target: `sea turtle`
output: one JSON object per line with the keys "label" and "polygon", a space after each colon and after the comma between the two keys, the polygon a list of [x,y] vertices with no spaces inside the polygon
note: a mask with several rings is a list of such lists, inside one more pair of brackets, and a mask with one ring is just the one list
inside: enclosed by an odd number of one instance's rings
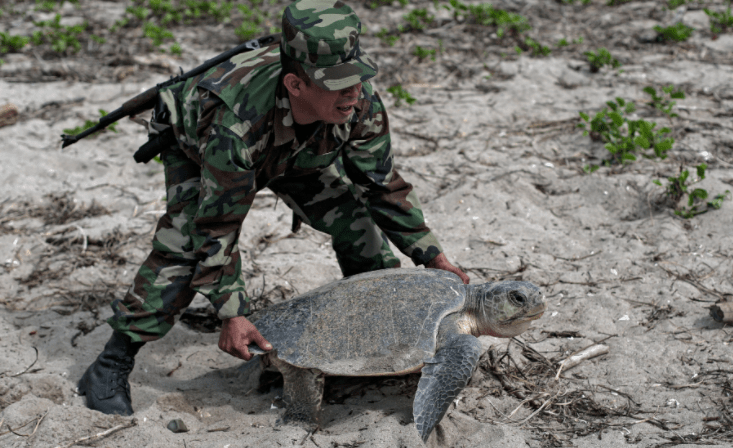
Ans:
{"label": "sea turtle", "polygon": [[413,406],[414,422],[424,442],[473,374],[482,351],[478,336],[512,337],[525,331],[533,320],[539,318],[547,308],[539,288],[529,282],[505,281],[465,286],[457,275],[442,270],[415,268],[380,270],[357,275],[336,281],[256,313],[250,319],[274,348],[267,354],[252,344],[249,348],[252,353],[262,354],[264,363],[273,365],[282,373],[284,380],[283,400],[287,406],[281,421],[299,423],[309,427],[316,425],[324,388],[324,375],[355,376],[401,375],[422,370]]}

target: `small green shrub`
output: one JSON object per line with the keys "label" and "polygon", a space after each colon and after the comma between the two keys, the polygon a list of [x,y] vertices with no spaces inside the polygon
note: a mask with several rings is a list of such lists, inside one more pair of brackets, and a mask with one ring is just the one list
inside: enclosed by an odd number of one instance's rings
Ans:
{"label": "small green shrub", "polygon": [[131,15],[135,18],[141,21],[145,20],[151,13],[151,9],[141,6],[132,6],[127,8],[125,12]]}
{"label": "small green shrub", "polygon": [[405,31],[412,30],[421,31],[423,30],[434,21],[435,17],[429,14],[426,8],[420,8],[414,10],[407,14],[402,17],[406,21],[409,26],[409,28],[402,25],[400,27],[400,32]]}
{"label": "small green shrub", "polygon": [[[672,131],[666,127],[656,130],[656,123],[643,120],[630,120],[624,115],[632,113],[637,109],[633,102],[628,102],[621,98],[606,102],[608,107],[600,111],[592,118],[587,114],[580,111],[580,116],[583,122],[577,126],[584,129],[584,135],[589,135],[593,138],[605,142],[605,147],[612,157],[604,163],[609,164],[624,164],[637,160],[637,153],[649,158],[659,158],[664,159],[674,143],[674,139],[666,136]],[[651,154],[645,154],[650,148],[654,152]],[[597,168],[585,167],[592,172]]]}
{"label": "small green shrub", "polygon": [[444,8],[450,11],[452,8],[455,21],[461,19],[484,26],[497,26],[497,37],[502,38],[506,32],[512,32],[517,35],[531,29],[527,18],[518,14],[495,8],[491,4],[485,3],[474,5],[468,5],[463,3],[458,0],[450,0],[448,5],[443,5]]}
{"label": "small green shrub", "polygon": [[679,42],[687,40],[691,35],[694,30],[694,28],[688,26],[681,23],[675,23],[677,24],[667,27],[655,26],[654,29],[658,34],[658,39],[661,41],[675,41]]}
{"label": "small green shrub", "polygon": [[546,56],[550,54],[551,50],[546,46],[541,45],[540,43],[531,38],[527,37],[524,42],[524,43],[528,48],[533,56]]}
{"label": "small green shrub", "polygon": [[265,17],[259,9],[255,7],[249,7],[241,4],[236,6],[243,17],[243,21],[235,30],[235,34],[243,41],[245,41],[253,38],[260,33]]}
{"label": "small green shrub", "polygon": [[707,8],[704,8],[704,11],[708,16],[710,20],[710,26],[711,32],[716,34],[726,32],[729,28],[733,28],[733,16],[731,13],[731,7],[729,6],[724,12],[720,13],[712,11]]}
{"label": "small green shrub", "polygon": [[558,47],[565,47],[565,46],[581,44],[585,41],[583,37],[578,37],[578,38],[571,41],[570,42],[565,38],[560,39],[556,45]]}
{"label": "small green shrub", "polygon": [[[370,9],[375,9],[379,7],[380,6],[391,6],[393,2],[392,0],[373,0],[369,5]],[[409,5],[409,0],[398,0],[398,1],[402,7],[405,7],[408,3]]]}
{"label": "small green shrub", "polygon": [[81,44],[78,37],[85,31],[88,26],[86,22],[80,25],[66,26],[60,24],[61,15],[57,13],[53,20],[38,22],[33,24],[43,29],[34,32],[31,38],[31,42],[35,45],[40,45],[44,43],[50,43],[52,50],[58,53],[64,53],[67,49],[71,49],[74,53],[81,49]]}
{"label": "small green shrub", "polygon": [[166,29],[160,27],[151,22],[145,22],[143,26],[143,32],[144,36],[150,38],[153,42],[154,47],[158,47],[163,44],[164,41],[174,39],[174,35]]}
{"label": "small green shrub", "polygon": [[428,49],[418,46],[416,46],[412,53],[417,56],[421,60],[425,59],[429,57],[431,60],[435,61],[436,59],[437,49]]}
{"label": "small green shrub", "polygon": [[590,65],[591,72],[595,73],[599,71],[603,66],[608,65],[613,68],[617,68],[621,65],[617,59],[613,57],[609,51],[605,48],[600,48],[595,52],[589,51],[583,53],[586,57]]}
{"label": "small green shrub", "polygon": [[415,103],[416,99],[409,94],[401,85],[397,84],[387,89],[387,92],[391,94],[396,100],[394,106],[399,108],[402,104],[403,99],[409,106]]}
{"label": "small green shrub", "polygon": [[685,4],[687,0],[669,0],[667,4],[668,8],[668,9],[673,10]]}
{"label": "small green shrub", "polygon": [[654,108],[659,110],[666,114],[669,118],[678,117],[678,114],[672,112],[672,109],[677,103],[671,99],[684,99],[685,95],[683,91],[674,89],[676,88],[672,84],[661,89],[660,95],[658,95],[655,89],[650,86],[644,88],[643,91],[652,97],[652,104]]}
{"label": "small green shrub", "polygon": [[[67,135],[77,135],[91,128],[96,125],[99,121],[86,120],[82,126],[78,126],[74,128],[64,129],[63,132]],[[108,126],[104,129],[98,132],[93,133],[88,137],[95,137],[101,133],[107,130],[114,132],[118,132],[116,128],[117,123],[113,123]],[[100,117],[104,117],[108,114],[105,110],[99,108]]]}
{"label": "small green shrub", "polygon": [[[54,10],[58,6],[62,6],[66,0],[36,0],[36,6],[33,10],[39,11],[50,12]],[[71,3],[77,5],[79,4],[79,0],[67,0]]]}
{"label": "small green shrub", "polygon": [[23,36],[12,36],[6,33],[0,32],[0,54],[4,53],[15,52],[19,51],[29,43],[30,38]]}
{"label": "small green shrub", "polygon": [[379,32],[375,34],[381,41],[389,46],[394,46],[399,39],[399,35],[391,35],[386,28],[382,28]]}
{"label": "small green shrub", "polygon": [[[705,173],[707,166],[705,163],[696,166],[697,179],[693,181],[689,178],[690,173],[688,169],[683,170],[681,166],[679,176],[671,176],[667,178],[667,184],[665,187],[665,192],[675,206],[686,194],[688,198],[686,206],[682,206],[675,209],[674,213],[678,216],[688,219],[707,212],[712,209],[720,209],[724,200],[730,195],[730,191],[726,190],[723,194],[716,195],[711,201],[706,201],[710,195],[707,190],[699,188],[691,188],[693,184],[699,182],[705,178]],[[661,180],[653,180],[653,183],[663,187]]]}

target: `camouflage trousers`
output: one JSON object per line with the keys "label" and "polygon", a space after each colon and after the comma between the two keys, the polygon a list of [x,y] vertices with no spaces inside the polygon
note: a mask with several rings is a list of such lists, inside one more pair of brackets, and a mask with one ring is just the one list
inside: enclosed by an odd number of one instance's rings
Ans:
{"label": "camouflage trousers", "polygon": [[[115,331],[127,334],[135,341],[152,341],[164,336],[174,325],[176,316],[190,304],[198,290],[191,285],[199,260],[194,255],[191,235],[193,216],[197,213],[201,182],[201,167],[189,158],[177,147],[171,147],[161,154],[165,172],[167,211],[158,222],[150,254],[141,266],[124,298],[116,300],[111,304],[114,314],[108,321]],[[333,248],[343,275],[347,276],[378,269],[400,267],[400,262],[389,247],[388,240],[372,219],[354,186],[345,174],[342,160],[338,157],[334,163],[323,169],[309,174],[276,177],[266,185],[284,201],[303,222],[322,232],[331,235]],[[234,241],[234,250],[224,271],[236,276],[234,287],[244,291],[244,282],[241,277],[241,260]],[[231,214],[244,219],[249,206],[244,210],[232,210]],[[222,221],[231,221],[231,217],[221,216]],[[248,309],[243,309],[242,315],[250,314]]]}

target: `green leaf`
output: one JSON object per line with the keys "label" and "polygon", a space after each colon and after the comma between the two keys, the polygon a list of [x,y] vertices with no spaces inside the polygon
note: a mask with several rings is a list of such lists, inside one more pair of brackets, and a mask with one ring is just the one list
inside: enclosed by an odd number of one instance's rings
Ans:
{"label": "green leaf", "polygon": [[727,198],[731,191],[727,190],[726,190],[724,194],[720,194],[716,195],[712,201],[707,203],[707,205],[717,210],[721,208],[723,201]]}
{"label": "green leaf", "polygon": [[671,149],[672,147],[673,140],[671,139],[667,139],[663,141],[656,144],[655,144],[654,148],[656,152],[665,152]]}
{"label": "green leaf", "polygon": [[653,87],[649,86],[643,89],[644,92],[652,96],[656,96],[656,91]]}
{"label": "green leaf", "polygon": [[615,112],[615,108],[614,107],[614,112],[609,112],[609,117],[617,127],[619,127],[623,125],[623,117],[617,112]]}
{"label": "green leaf", "polygon": [[644,136],[642,135],[638,135],[633,141],[644,149],[648,149],[650,147],[650,143],[648,139]]}
{"label": "green leaf", "polygon": [[580,116],[584,121],[588,122],[589,120],[589,115],[583,112],[579,112]]}
{"label": "green leaf", "polygon": [[659,186],[662,186],[662,184],[660,180],[655,180],[657,179],[651,181],[653,182],[653,183]]}
{"label": "green leaf", "polygon": [[705,173],[707,166],[705,163],[701,164],[696,167],[698,176],[701,180],[705,178]]}
{"label": "green leaf", "polygon": [[707,191],[703,189],[696,188],[691,192],[689,193],[688,204],[690,206],[692,206],[695,202],[695,200],[700,199],[698,200],[703,200],[707,199],[708,195]]}

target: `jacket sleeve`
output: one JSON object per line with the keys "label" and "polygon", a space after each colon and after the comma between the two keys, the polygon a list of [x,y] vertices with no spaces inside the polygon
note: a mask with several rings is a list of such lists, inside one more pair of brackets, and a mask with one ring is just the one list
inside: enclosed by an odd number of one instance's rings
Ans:
{"label": "jacket sleeve", "polygon": [[375,222],[394,245],[417,265],[425,264],[441,253],[442,249],[437,239],[426,225],[420,204],[411,184],[405,181],[393,166],[393,155],[391,150],[390,133],[386,110],[378,94],[365,83],[364,90],[367,104],[359,113],[358,122],[353,125],[344,153],[344,168],[351,181],[355,184]]}

